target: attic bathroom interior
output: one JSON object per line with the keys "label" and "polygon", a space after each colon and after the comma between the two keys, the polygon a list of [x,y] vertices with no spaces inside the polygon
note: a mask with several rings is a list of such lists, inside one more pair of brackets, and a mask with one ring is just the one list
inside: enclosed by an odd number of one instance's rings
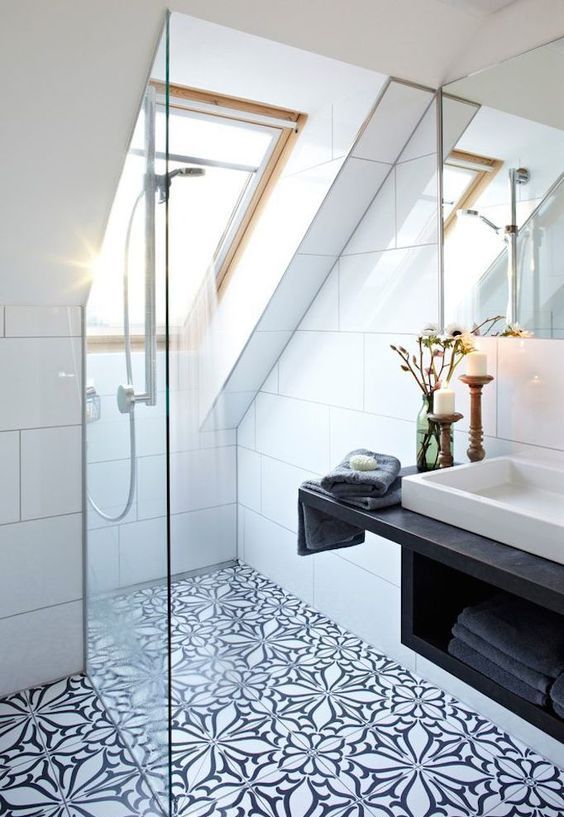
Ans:
{"label": "attic bathroom interior", "polygon": [[0,368],[3,378],[0,417],[0,816],[12,817],[561,817],[564,812],[564,369],[561,362],[564,334],[564,9],[559,0],[330,0],[325,4],[180,0],[169,10],[157,0],[22,2],[6,9],[0,52],[7,80],[2,140],[6,201],[0,226]]}

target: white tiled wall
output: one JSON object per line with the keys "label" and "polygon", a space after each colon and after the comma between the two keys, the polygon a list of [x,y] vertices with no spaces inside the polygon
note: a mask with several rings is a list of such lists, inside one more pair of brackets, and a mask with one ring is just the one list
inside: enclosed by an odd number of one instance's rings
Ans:
{"label": "white tiled wall", "polygon": [[[198,379],[189,352],[171,351],[170,431],[170,486],[172,570],[176,575],[236,558],[236,436],[234,430],[199,431]],[[89,597],[124,587],[165,578],[167,571],[166,425],[164,381],[165,360],[163,351],[157,354],[157,404],[153,408],[141,404],[136,407],[137,474],[135,500],[126,517],[118,523],[104,521],[90,505],[87,514],[87,569]],[[94,345],[87,355],[87,379],[101,397],[101,418],[87,425],[87,492],[104,513],[116,516],[123,508],[127,497],[130,474],[129,445],[129,417],[118,412],[115,391],[125,376],[124,352],[97,351]],[[133,353],[134,380],[139,385],[144,383],[143,352]]]}
{"label": "white tiled wall", "polygon": [[[308,557],[296,556],[297,488],[303,480],[326,471],[354,447],[366,447],[397,455],[405,466],[415,461],[415,417],[420,406],[417,390],[388,346],[393,342],[412,343],[423,323],[437,319],[438,259],[436,239],[435,112],[431,107],[381,189],[238,428],[239,546],[240,557],[378,648],[434,680],[563,765],[563,747],[529,725],[400,645],[400,548],[371,534],[362,546]],[[528,452],[564,449],[562,414],[564,379],[561,341],[496,339],[481,339],[495,381],[484,390],[484,423],[487,450],[492,454],[523,448]],[[367,132],[361,150],[382,161],[389,159],[389,133],[379,136],[376,128]],[[466,416],[456,430],[456,454],[463,459],[467,441],[468,396],[464,385],[457,384],[458,406]]]}
{"label": "white tiled wall", "polygon": [[45,682],[82,669],[82,496],[81,411],[82,379],[81,310],[77,307],[9,306],[0,308],[0,369],[2,373],[2,397],[0,404],[0,616],[0,696],[14,690]]}
{"label": "white tiled wall", "polygon": [[[384,169],[380,190],[353,233],[317,296],[238,429],[238,496],[240,511],[240,557],[402,662],[415,668],[415,655],[399,643],[400,594],[399,547],[372,535],[360,548],[303,558],[296,555],[297,488],[303,480],[326,471],[352,448],[364,446],[395,453],[406,462],[413,460],[413,421],[418,409],[417,397],[397,366],[388,347],[399,334],[414,335],[424,321],[437,319],[438,259],[436,232],[436,160],[433,141],[434,105],[424,117],[431,95],[398,85],[390,99],[394,107],[380,123],[378,110],[353,152]],[[407,141],[417,119],[421,120],[399,161],[393,163],[400,152],[398,138]],[[390,140],[388,115],[394,117],[394,140]]]}

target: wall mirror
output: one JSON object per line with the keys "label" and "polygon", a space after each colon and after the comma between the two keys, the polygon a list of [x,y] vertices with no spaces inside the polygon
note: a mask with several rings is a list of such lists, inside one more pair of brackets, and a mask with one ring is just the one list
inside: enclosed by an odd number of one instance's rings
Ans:
{"label": "wall mirror", "polygon": [[504,315],[508,322],[517,322],[538,337],[564,337],[564,98],[561,91],[564,74],[564,38],[449,84],[443,88],[443,218],[444,240],[444,323],[456,322],[469,327],[495,315]]}

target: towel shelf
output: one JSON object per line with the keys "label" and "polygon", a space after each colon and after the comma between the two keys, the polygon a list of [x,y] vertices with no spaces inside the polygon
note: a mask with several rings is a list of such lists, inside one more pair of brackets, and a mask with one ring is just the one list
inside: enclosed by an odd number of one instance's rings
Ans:
{"label": "towel shelf", "polygon": [[[451,626],[463,606],[478,601],[493,590],[501,589],[554,611],[564,616],[564,566],[397,506],[370,512],[356,509],[307,489],[300,489],[299,500],[338,518],[399,544],[402,548],[401,635],[402,643],[560,741],[564,741],[564,722],[550,711],[522,699],[449,654],[447,649]],[[403,474],[415,473],[415,469],[404,469]]]}

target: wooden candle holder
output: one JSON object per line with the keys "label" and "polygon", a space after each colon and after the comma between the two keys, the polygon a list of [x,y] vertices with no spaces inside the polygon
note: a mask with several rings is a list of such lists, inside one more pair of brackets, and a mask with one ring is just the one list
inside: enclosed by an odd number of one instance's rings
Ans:
{"label": "wooden candle holder", "polygon": [[440,425],[440,441],[439,468],[445,468],[453,466],[453,457],[451,447],[451,426],[462,418],[463,414],[457,413],[446,415],[434,414],[429,414],[428,418]]}
{"label": "wooden candle holder", "polygon": [[475,462],[483,460],[486,454],[483,444],[483,435],[481,399],[483,386],[489,383],[495,378],[491,375],[477,376],[462,375],[459,379],[469,386],[471,398],[471,409],[469,435],[470,444],[467,450],[468,457],[471,462]]}

